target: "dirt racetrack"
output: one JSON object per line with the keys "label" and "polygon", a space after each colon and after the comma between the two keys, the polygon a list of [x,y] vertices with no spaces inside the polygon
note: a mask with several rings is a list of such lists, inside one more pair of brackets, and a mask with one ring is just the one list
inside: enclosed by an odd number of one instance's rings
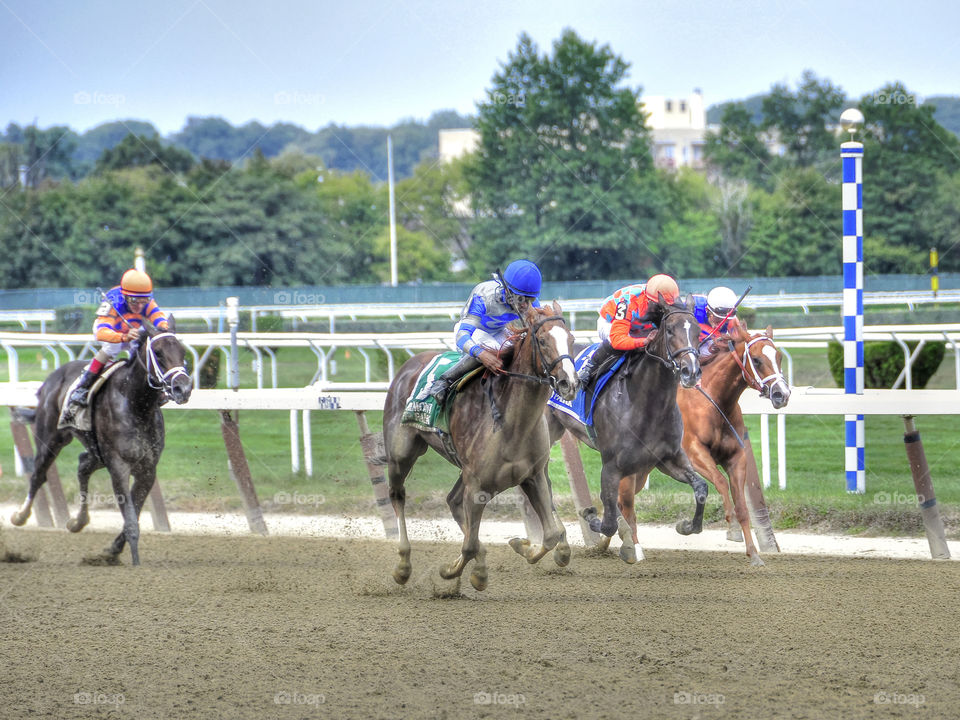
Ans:
{"label": "dirt racetrack", "polygon": [[142,567],[106,567],[79,563],[108,544],[108,535],[3,528],[0,533],[9,551],[34,555],[34,562],[0,564],[0,717],[233,718],[649,718],[782,718],[957,717],[960,713],[960,677],[956,607],[960,592],[960,564],[954,562],[767,556],[767,568],[752,571],[736,554],[650,551],[647,560],[630,568],[614,556],[593,558],[577,547],[568,569],[557,569],[550,556],[531,567],[504,545],[489,546],[490,586],[477,594],[464,578],[462,591],[445,598],[435,569],[457,555],[453,544],[414,543],[414,573],[408,587],[400,588],[390,578],[396,547],[388,542],[280,537],[192,537],[146,534],[141,538]]}

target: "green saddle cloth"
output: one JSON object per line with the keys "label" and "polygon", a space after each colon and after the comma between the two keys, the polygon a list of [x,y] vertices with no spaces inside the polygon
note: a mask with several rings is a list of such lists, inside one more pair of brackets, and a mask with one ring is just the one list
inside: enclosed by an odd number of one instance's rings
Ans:
{"label": "green saddle cloth", "polygon": [[401,423],[412,425],[426,431],[438,431],[449,434],[449,413],[456,390],[468,379],[479,372],[482,368],[473,371],[457,381],[451,387],[444,404],[438,403],[435,397],[431,396],[422,401],[415,400],[420,391],[433,382],[462,357],[461,353],[454,351],[441,354],[432,359],[419,375],[401,417]]}

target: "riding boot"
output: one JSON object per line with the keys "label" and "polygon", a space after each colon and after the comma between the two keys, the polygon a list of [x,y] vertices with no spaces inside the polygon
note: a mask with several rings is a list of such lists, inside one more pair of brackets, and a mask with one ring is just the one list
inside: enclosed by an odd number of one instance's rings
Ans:
{"label": "riding boot", "polygon": [[457,380],[469,372],[482,365],[480,360],[465,353],[459,360],[420,392],[415,399],[422,402],[432,395],[442,406],[451,385]]}
{"label": "riding boot", "polygon": [[84,369],[79,382],[69,398],[69,403],[81,406],[86,406],[88,402],[90,388],[99,375],[99,372],[94,372],[88,369]]}
{"label": "riding boot", "polygon": [[599,368],[610,358],[620,355],[623,352],[613,348],[608,342],[603,341],[594,353],[584,364],[580,369],[577,374],[582,387],[586,387],[595,372]]}

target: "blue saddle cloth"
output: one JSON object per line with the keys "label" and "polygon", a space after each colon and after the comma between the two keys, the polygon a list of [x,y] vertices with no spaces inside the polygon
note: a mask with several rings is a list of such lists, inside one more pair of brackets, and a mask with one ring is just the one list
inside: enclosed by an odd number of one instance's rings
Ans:
{"label": "blue saddle cloth", "polygon": [[[594,384],[589,395],[581,388],[572,402],[568,403],[561,398],[556,392],[552,393],[547,404],[575,418],[588,427],[593,427],[593,411],[598,397],[609,380],[625,361],[627,354],[622,354],[610,369],[599,377]],[[600,344],[593,344],[581,352],[574,363],[578,371],[588,359],[592,356]]]}

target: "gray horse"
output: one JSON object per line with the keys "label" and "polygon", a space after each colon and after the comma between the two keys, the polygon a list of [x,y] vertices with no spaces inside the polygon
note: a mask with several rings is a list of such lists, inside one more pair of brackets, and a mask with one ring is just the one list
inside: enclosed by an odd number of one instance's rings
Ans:
{"label": "gray horse", "polygon": [[[164,446],[164,424],[160,406],[166,396],[181,404],[188,400],[192,390],[192,381],[184,366],[185,349],[174,334],[174,323],[171,317],[168,332],[161,332],[148,325],[141,329],[139,347],[123,368],[113,373],[91,401],[92,430],[58,429],[58,419],[69,388],[86,366],[86,361],[75,361],[65,364],[50,374],[39,389],[34,431],[37,448],[35,466],[30,478],[27,498],[10,520],[15,525],[23,525],[30,516],[35,495],[46,480],[47,470],[62,449],[76,437],[86,449],[79,456],[78,471],[81,502],[80,512],[67,523],[70,532],[80,532],[89,522],[87,499],[90,474],[105,466],[110,474],[115,498],[124,519],[123,530],[105,551],[105,559],[115,561],[128,541],[133,564],[138,565],[139,514],[156,477],[156,467]],[[134,478],[132,489],[128,486],[131,474]]]}
{"label": "gray horse", "polygon": [[691,485],[696,504],[693,520],[679,522],[676,529],[682,534],[700,533],[708,485],[694,470],[681,445],[683,422],[677,406],[678,380],[685,387],[694,387],[701,375],[697,348],[700,328],[693,314],[693,299],[689,296],[686,303],[665,304],[661,296],[662,319],[656,335],[643,350],[628,353],[623,364],[609,381],[597,400],[594,412],[595,440],[578,419],[549,406],[547,416],[551,442],[556,442],[565,430],[601,453],[601,499],[603,506],[602,523],[594,511],[587,516],[592,530],[609,538],[617,531],[623,543],[619,554],[626,563],[637,562],[637,553],[629,525],[618,508],[618,497],[621,478],[639,473],[642,478],[655,467],[678,481]]}
{"label": "gray horse", "polygon": [[569,562],[570,551],[565,539],[565,530],[553,506],[552,492],[546,468],[550,453],[550,443],[543,417],[551,386],[568,399],[575,395],[577,383],[571,352],[573,340],[557,304],[544,308],[531,308],[522,319],[525,326],[515,339],[511,358],[504,361],[504,373],[468,384],[454,397],[449,426],[456,458],[437,435],[399,422],[419,374],[436,353],[422,353],[405,362],[391,384],[385,404],[383,424],[390,497],[398,518],[400,559],[392,575],[398,584],[407,583],[412,571],[405,518],[405,480],[417,459],[431,448],[452,463],[460,466],[461,474],[446,500],[465,537],[459,558],[439,572],[444,579],[460,577],[468,561],[476,559],[469,582],[479,591],[487,586],[486,554],[478,539],[480,519],[487,502],[506,489],[518,485],[527,496],[543,527],[543,545],[533,548],[527,539],[512,539],[511,546],[533,564],[555,547],[555,560],[563,566]]}

